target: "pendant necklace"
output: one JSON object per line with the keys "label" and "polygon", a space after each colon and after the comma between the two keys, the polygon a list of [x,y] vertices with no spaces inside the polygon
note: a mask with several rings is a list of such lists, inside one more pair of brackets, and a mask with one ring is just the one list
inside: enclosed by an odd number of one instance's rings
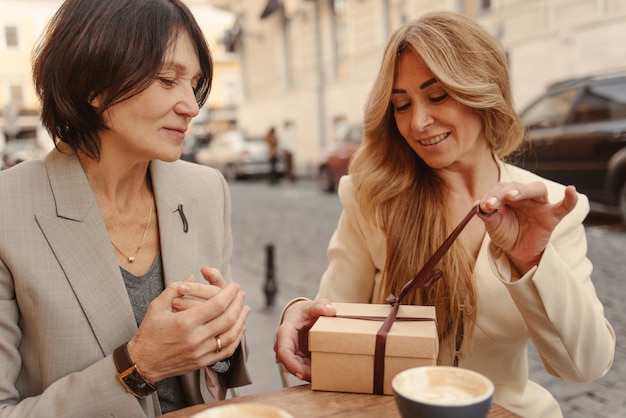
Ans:
{"label": "pendant necklace", "polygon": [[114,248],[129,261],[127,263],[131,263],[135,262],[137,256],[142,247],[150,225],[153,208],[153,204],[151,204],[147,223],[146,227],[139,245],[136,250],[134,255],[130,256],[126,254],[116,245],[111,241],[110,241]]}

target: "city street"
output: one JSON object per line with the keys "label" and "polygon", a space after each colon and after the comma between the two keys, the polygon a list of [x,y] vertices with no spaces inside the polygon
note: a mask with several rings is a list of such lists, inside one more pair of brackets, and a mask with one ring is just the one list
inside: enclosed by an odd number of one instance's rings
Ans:
{"label": "city street", "polygon": [[[247,339],[250,350],[248,362],[254,384],[238,390],[240,394],[256,393],[281,388],[281,381],[273,351],[274,333],[282,307],[295,296],[314,297],[319,280],[326,266],[326,247],[339,217],[341,206],[336,195],[320,192],[313,180],[303,180],[294,185],[270,186],[263,181],[230,182],[233,206],[233,232],[235,243],[232,267],[234,280],[240,283],[247,293],[247,303],[253,308],[248,323]],[[550,376],[546,373],[536,352],[531,348],[531,378],[548,388],[560,402],[566,418],[615,418],[626,416],[626,345],[624,338],[626,327],[626,314],[623,302],[626,298],[626,292],[623,282],[626,260],[625,254],[626,230],[616,218],[593,214],[589,219],[587,230],[589,257],[594,264],[593,280],[600,299],[604,304],[607,317],[613,326],[618,338],[614,366],[605,377],[589,384],[576,384],[565,382]],[[266,270],[266,245],[274,245],[275,275],[278,290],[273,306],[268,306],[264,290]],[[290,377],[290,385],[301,383]]]}

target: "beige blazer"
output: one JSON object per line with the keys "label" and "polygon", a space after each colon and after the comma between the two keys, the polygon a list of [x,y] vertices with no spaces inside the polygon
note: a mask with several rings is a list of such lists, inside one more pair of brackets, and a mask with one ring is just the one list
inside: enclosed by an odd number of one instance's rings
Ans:
{"label": "beige blazer", "polygon": [[[478,291],[477,323],[473,341],[473,352],[464,354],[458,366],[477,370],[489,377],[496,386],[495,401],[524,417],[561,417],[559,405],[548,391],[528,379],[528,362],[527,345],[531,339],[537,348],[549,373],[560,378],[576,382],[586,382],[604,375],[612,364],[615,346],[615,333],[605,317],[591,280],[592,265],[586,256],[587,247],[583,221],[589,210],[588,199],[581,194],[577,207],[555,229],[540,263],[519,280],[511,284],[511,272],[506,257],[492,244],[488,235],[484,238],[475,266],[474,273]],[[351,179],[345,176],[340,183],[339,193],[344,209],[328,249],[329,265],[321,281],[318,296],[328,298],[333,302],[370,303],[378,298],[381,291],[381,279],[386,257],[386,244],[384,234],[364,218],[355,199]],[[550,202],[563,199],[564,186],[542,179],[531,173],[510,165],[500,164],[501,181],[527,183],[535,181],[543,181],[548,189]],[[414,245],[420,245],[418,236]]]}
{"label": "beige blazer", "polygon": [[[117,379],[112,353],[117,346],[133,337],[137,328],[124,283],[109,240],[103,219],[80,164],[74,155],[61,153],[55,149],[43,160],[28,161],[0,174],[0,417],[140,417],[161,415],[156,393],[141,402],[126,392]],[[230,196],[224,179],[216,170],[180,161],[169,163],[153,161],[150,166],[160,232],[162,260],[166,285],[190,274],[201,277],[199,268],[205,264],[219,269],[227,280],[231,280],[232,239],[230,225]],[[183,376],[183,385],[189,401],[194,404],[213,401],[206,382],[217,382],[217,375],[209,368]],[[221,390],[251,383],[245,367],[245,349],[228,382],[220,381]],[[179,210],[181,204],[188,223],[188,231],[184,230]]]}

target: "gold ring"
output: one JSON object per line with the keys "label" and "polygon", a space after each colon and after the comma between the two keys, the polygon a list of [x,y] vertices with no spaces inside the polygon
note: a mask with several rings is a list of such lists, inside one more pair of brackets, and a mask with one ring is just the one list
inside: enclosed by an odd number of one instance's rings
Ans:
{"label": "gold ring", "polygon": [[222,351],[222,344],[219,335],[215,337],[217,345],[216,352],[218,353]]}

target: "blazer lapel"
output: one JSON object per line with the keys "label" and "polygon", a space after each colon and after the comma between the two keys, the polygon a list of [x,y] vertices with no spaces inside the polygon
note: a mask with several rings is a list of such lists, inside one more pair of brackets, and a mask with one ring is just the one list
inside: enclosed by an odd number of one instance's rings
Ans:
{"label": "blazer lapel", "polygon": [[[194,194],[182,191],[188,189],[173,179],[181,179],[169,170],[172,165],[157,160],[150,162],[150,170],[157,207],[160,237],[161,251],[164,273],[165,286],[175,281],[180,281],[192,273],[198,282],[205,282],[198,270],[198,262],[201,258],[200,250],[197,244],[200,232],[199,203]],[[209,384],[209,382],[215,383],[217,378],[216,374],[212,369],[204,368],[204,372],[195,370],[180,377],[188,400],[192,404],[198,404],[217,397],[221,387]]]}
{"label": "blazer lapel", "polygon": [[183,188],[173,180],[174,176],[170,171],[170,166],[166,163],[156,160],[151,162],[150,169],[154,193],[156,201],[159,225],[161,252],[166,286],[175,281],[179,281],[192,273],[198,281],[200,272],[193,270],[199,258],[198,249],[196,245],[199,229],[197,224],[198,220],[198,200],[192,195],[185,196],[181,191]]}
{"label": "blazer lapel", "polygon": [[120,343],[129,339],[135,334],[137,328],[124,283],[108,238],[108,234],[100,211],[79,161],[74,154],[63,154],[59,152],[51,152],[47,158],[46,165],[57,211],[55,216],[39,212],[36,217],[42,231],[69,281],[98,342],[105,356],[113,351]]}

